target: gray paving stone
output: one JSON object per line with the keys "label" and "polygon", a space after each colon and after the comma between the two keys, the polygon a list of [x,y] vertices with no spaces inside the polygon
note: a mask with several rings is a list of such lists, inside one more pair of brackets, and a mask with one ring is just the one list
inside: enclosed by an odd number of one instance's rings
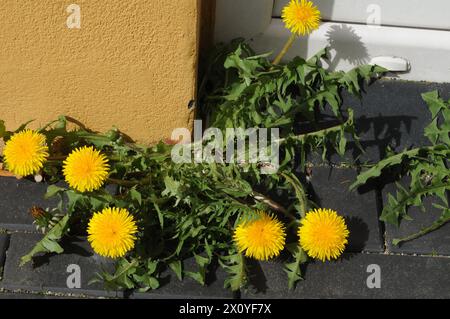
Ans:
{"label": "gray paving stone", "polygon": [[[101,282],[91,285],[87,284],[103,266],[111,270],[112,263],[92,253],[88,243],[81,239],[77,239],[64,245],[66,252],[61,255],[45,255],[34,258],[33,265],[27,264],[22,268],[18,267],[20,258],[28,252],[40,237],[36,234],[13,233],[11,237],[11,243],[7,255],[4,274],[4,280],[0,283],[0,287],[11,290],[20,289],[40,292],[47,291],[76,294],[84,294],[92,296],[123,297],[123,292],[109,293],[104,291]],[[149,293],[134,293],[129,297],[137,299],[182,298],[194,299],[205,298],[232,298],[232,293],[222,287],[226,274],[218,269],[208,277],[208,287],[203,287],[187,276],[181,283],[172,272],[168,271],[163,275],[161,288]],[[71,264],[79,265],[81,269],[81,289],[67,289],[66,281],[69,274],[66,267]],[[185,262],[186,270],[195,270],[195,263],[192,259]]]}
{"label": "gray paving stone", "polygon": [[[279,299],[290,298],[294,299],[315,298],[361,298],[365,299],[378,298],[388,299],[395,298],[450,298],[450,258],[440,257],[423,257],[384,255],[380,254],[357,254],[355,255],[347,255],[338,261],[325,263],[315,262],[308,265],[304,274],[305,280],[300,282],[294,291],[288,291],[287,286],[287,277],[282,268],[282,264],[268,262],[260,264],[259,283],[259,292],[252,289],[242,292],[242,299],[265,298],[274,298]],[[370,265],[379,265],[381,288],[369,288],[367,284],[368,278],[373,279],[375,274]]]}
{"label": "gray paving stone", "polygon": [[33,224],[33,219],[28,210],[34,205],[46,208],[50,206],[51,202],[45,200],[44,197],[47,189],[47,185],[43,183],[37,183],[24,179],[18,180],[15,178],[0,178],[0,188],[3,190],[0,193],[0,211],[2,212],[0,215],[0,228],[4,228],[10,230],[22,230],[31,231],[36,230]]}
{"label": "gray paving stone", "polygon": [[52,295],[39,293],[35,293],[13,292],[0,292],[0,299],[87,299],[84,297],[69,296],[59,295]]}
{"label": "gray paving stone", "polygon": [[[389,251],[398,253],[421,254],[427,254],[450,255],[450,223],[426,235],[408,242],[401,243],[398,247],[392,244],[392,240],[398,238],[403,238],[416,233],[423,229],[432,225],[441,215],[441,211],[434,207],[432,203],[437,203],[442,204],[441,200],[437,198],[429,197],[423,201],[426,210],[424,213],[420,208],[414,207],[410,207],[408,211],[413,220],[403,220],[399,228],[390,224],[386,224],[386,240]],[[383,188],[383,202],[387,201],[388,194],[396,195],[396,188],[395,184],[390,184]],[[408,187],[407,178],[403,178],[402,183],[403,187]]]}
{"label": "gray paving stone", "polygon": [[[41,238],[39,234],[34,234],[12,233],[4,270],[3,282],[0,282],[0,287],[9,290],[15,290],[20,289],[39,292],[48,291],[67,293],[92,295],[93,296],[121,296],[122,292],[107,292],[103,290],[103,286],[100,282],[88,286],[88,282],[95,277],[95,273],[99,272],[102,268],[109,269],[113,266],[112,262],[92,253],[88,243],[84,240],[79,238],[74,238],[64,243],[65,252],[60,255],[43,255],[34,258],[33,263],[29,263],[22,267],[19,267],[20,258],[29,252],[37,241]],[[67,272],[67,267],[72,264],[79,265],[81,272],[81,289],[69,289],[66,282],[70,273]]]}
{"label": "gray paving stone", "polygon": [[[2,190],[0,194],[0,210],[3,214],[0,214],[0,228],[15,231],[34,231],[37,229],[33,224],[33,219],[29,212],[29,211],[32,206],[36,206],[44,208],[54,208],[57,204],[57,200],[53,198],[48,200],[43,199],[49,185],[45,183],[38,183],[25,179],[18,180],[15,178],[0,178],[0,186]],[[117,185],[107,185],[106,190],[113,195],[117,193]],[[64,182],[59,182],[61,187],[67,187]]]}
{"label": "gray paving stone", "polygon": [[0,293],[0,299],[52,299],[50,298],[46,298],[46,296],[42,294],[35,294],[17,293]]}
{"label": "gray paving stone", "polygon": [[7,234],[0,233],[0,278],[2,278],[2,269],[3,269],[6,256],[6,252],[8,248],[9,242],[9,235]]}
{"label": "gray paving stone", "polygon": [[[179,281],[174,273],[170,271],[166,271],[162,275],[163,280],[161,281],[162,285],[159,289],[146,293],[133,293],[129,298],[136,299],[212,299],[228,299],[233,297],[233,293],[229,290],[224,288],[224,282],[227,276],[227,274],[221,268],[217,268],[209,273],[207,276],[207,286],[202,286],[191,278],[186,276],[183,281]],[[184,261],[184,266],[187,271],[195,271],[197,267],[194,259],[193,258]]]}
{"label": "gray paving stone", "polygon": [[312,200],[321,207],[335,210],[346,218],[350,232],[349,243],[347,251],[354,252],[368,251],[373,252],[379,252],[383,251],[383,245],[382,234],[378,218],[379,212],[377,201],[377,195],[375,187],[371,185],[354,191],[349,191],[349,186],[356,180],[357,172],[353,169],[349,169],[325,167],[312,167],[311,186]]}
{"label": "gray paving stone", "polygon": [[[411,82],[391,80],[380,80],[367,87],[361,101],[347,94],[343,94],[343,107],[354,109],[355,125],[363,147],[366,153],[362,155],[350,138],[349,140],[349,150],[343,158],[335,154],[330,154],[328,160],[334,163],[352,162],[359,158],[359,162],[376,162],[383,157],[387,146],[391,146],[396,150],[401,150],[405,148],[420,145],[429,144],[428,140],[423,136],[423,130],[430,121],[431,116],[425,103],[420,94],[438,89],[444,98],[450,98],[450,84],[443,84],[420,82]],[[322,159],[316,155],[311,155],[310,160],[315,163],[321,163]]]}

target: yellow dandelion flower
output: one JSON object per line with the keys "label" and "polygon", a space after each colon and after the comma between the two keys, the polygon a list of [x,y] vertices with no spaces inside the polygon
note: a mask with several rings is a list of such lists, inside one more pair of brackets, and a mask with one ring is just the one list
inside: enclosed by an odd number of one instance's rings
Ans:
{"label": "yellow dandelion flower", "polygon": [[37,173],[43,166],[49,155],[45,137],[43,134],[35,132],[31,130],[25,130],[15,134],[6,142],[3,153],[5,162],[8,169],[10,171],[16,175],[23,176],[31,175]]}
{"label": "yellow dandelion flower", "polygon": [[97,150],[92,147],[85,147],[79,148],[73,151],[64,162],[63,173],[68,184],[73,188],[81,192],[88,192],[99,189],[103,185],[107,178],[109,169],[109,166],[107,162],[107,158]]}
{"label": "yellow dandelion flower", "polygon": [[311,1],[305,0],[291,0],[291,2],[283,9],[282,14],[282,18],[286,26],[293,34],[300,35],[306,35],[319,28],[321,16],[321,14],[317,7]]}
{"label": "yellow dandelion flower", "polygon": [[322,261],[334,259],[338,258],[343,252],[348,241],[349,232],[346,225],[343,217],[338,215],[335,211],[328,209],[317,209],[306,214],[305,218],[301,221],[301,225],[298,232],[298,236],[300,237],[300,245],[307,253],[310,257],[318,259]]}
{"label": "yellow dandelion flower", "polygon": [[234,234],[234,240],[240,253],[245,251],[245,255],[260,260],[268,260],[273,257],[278,256],[283,249],[284,248],[286,235],[284,226],[280,221],[264,212],[257,212],[257,218],[252,220],[245,221],[238,225]]}
{"label": "yellow dandelion flower", "polygon": [[98,254],[105,257],[116,258],[123,257],[126,253],[134,248],[136,238],[137,228],[136,224],[131,214],[126,209],[120,208],[106,208],[101,212],[95,213],[89,222],[87,231],[88,233],[88,239],[94,251]]}

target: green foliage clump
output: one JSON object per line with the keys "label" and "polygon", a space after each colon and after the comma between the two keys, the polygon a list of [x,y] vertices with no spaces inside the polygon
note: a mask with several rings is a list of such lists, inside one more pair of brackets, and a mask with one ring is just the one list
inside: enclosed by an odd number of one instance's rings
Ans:
{"label": "green foliage clump", "polygon": [[[63,237],[74,235],[86,235],[87,224],[93,213],[108,207],[126,208],[132,213],[139,226],[138,240],[134,250],[117,261],[115,273],[100,272],[96,280],[102,280],[108,289],[137,289],[144,291],[159,287],[162,272],[169,268],[180,280],[188,276],[205,286],[207,273],[217,265],[230,273],[225,285],[235,291],[247,285],[250,276],[245,257],[237,251],[233,243],[233,230],[240,219],[257,210],[271,211],[287,223],[290,234],[287,246],[286,271],[291,289],[302,277],[300,265],[308,260],[306,254],[298,245],[295,235],[299,221],[314,204],[309,201],[303,183],[292,173],[297,156],[303,168],[307,152],[320,151],[325,155],[333,151],[344,154],[349,136],[356,140],[352,109],[342,109],[341,93],[345,90],[356,96],[360,96],[363,82],[375,78],[386,70],[376,66],[361,66],[349,72],[330,72],[322,67],[322,61],[327,58],[327,49],[307,60],[298,57],[285,65],[273,65],[266,55],[255,55],[248,45],[236,40],[231,45],[220,47],[212,56],[210,66],[201,87],[200,115],[209,119],[209,125],[224,130],[228,128],[280,128],[281,167],[276,174],[262,175],[260,171],[261,163],[246,162],[234,164],[199,163],[177,164],[171,158],[173,146],[163,142],[150,147],[134,144],[115,128],[105,134],[96,133],[82,127],[71,131],[68,127],[69,118],[62,117],[39,130],[47,139],[51,156],[43,171],[46,180],[56,184],[49,185],[46,198],[59,198],[58,206],[46,212],[47,220],[53,220],[53,215],[59,218],[52,225],[39,225],[46,230],[44,238],[22,260],[22,264],[29,262],[35,254],[64,252],[60,242]],[[90,193],[81,193],[57,182],[62,181],[62,162],[73,149],[86,145],[92,145],[108,157],[111,168],[108,185],[117,186],[117,192],[111,192],[109,186]],[[333,125],[324,127],[318,120],[327,108],[334,115]],[[182,262],[192,256],[198,265],[196,270],[186,270]],[[281,193],[281,197],[294,199],[280,204],[271,197],[274,192]],[[6,140],[15,132],[8,132],[1,124],[0,135]],[[308,130],[296,127],[298,122],[308,125]]]}
{"label": "green foliage clump", "polygon": [[[355,130],[352,108],[343,108],[341,95],[344,90],[357,97],[361,97],[361,84],[382,75],[387,70],[375,65],[364,65],[347,72],[340,71],[334,72],[327,71],[321,64],[328,59],[328,48],[324,49],[308,60],[298,57],[284,65],[273,65],[268,58],[269,54],[256,55],[248,45],[236,39],[230,45],[219,47],[211,59],[211,65],[201,86],[202,98],[200,112],[203,118],[208,118],[210,126],[223,129],[230,128],[249,128],[258,127],[281,129],[281,146],[284,152],[283,165],[293,164],[292,160],[296,153],[300,155],[301,164],[304,165],[307,152],[321,151],[324,159],[327,153],[335,152],[343,156],[346,148],[348,137],[352,137],[359,147],[358,140]],[[332,112],[326,123],[321,122],[321,117],[328,110]]]}
{"label": "green foliage clump", "polygon": [[391,172],[395,169],[400,169],[399,177],[406,176],[410,178],[410,186],[406,188],[397,182],[398,189],[396,196],[389,194],[380,219],[398,227],[402,219],[411,220],[407,210],[413,206],[418,207],[425,211],[424,200],[427,196],[436,198],[442,202],[433,203],[434,207],[442,211],[441,216],[430,226],[417,233],[402,239],[396,239],[392,242],[396,245],[417,238],[439,228],[450,221],[450,210],[448,200],[448,192],[450,188],[450,171],[448,159],[450,155],[450,101],[444,101],[436,90],[422,95],[423,99],[427,104],[433,121],[424,129],[424,135],[430,140],[430,145],[407,150],[395,154],[391,149],[386,158],[359,175],[356,182],[351,186],[354,188],[364,184],[370,179],[381,177],[383,172]]}

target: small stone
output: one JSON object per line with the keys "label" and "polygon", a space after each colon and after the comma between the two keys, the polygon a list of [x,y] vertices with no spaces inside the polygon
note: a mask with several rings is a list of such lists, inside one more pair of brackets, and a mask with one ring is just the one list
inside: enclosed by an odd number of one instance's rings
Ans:
{"label": "small stone", "polygon": [[40,174],[38,174],[34,176],[34,178],[35,182],[40,183],[43,181],[43,176]]}

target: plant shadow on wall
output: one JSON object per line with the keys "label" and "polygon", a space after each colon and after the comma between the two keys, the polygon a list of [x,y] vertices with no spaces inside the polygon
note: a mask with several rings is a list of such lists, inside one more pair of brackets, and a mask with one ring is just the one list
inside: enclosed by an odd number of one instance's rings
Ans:
{"label": "plant shadow on wall", "polygon": [[361,40],[361,38],[353,27],[347,24],[342,24],[340,25],[334,25],[330,26],[326,34],[326,36],[330,50],[334,51],[334,54],[329,66],[330,70],[335,70],[340,61],[343,60],[354,66],[365,64],[369,62],[369,57],[367,49],[365,45]]}
{"label": "plant shadow on wall", "polygon": [[[167,278],[192,279],[204,286],[214,279],[213,272],[217,265],[229,275],[223,285],[235,292],[252,284],[254,265],[274,259],[283,262],[289,289],[293,289],[304,276],[305,265],[310,261],[322,262],[336,260],[342,255],[352,237],[348,227],[356,224],[355,232],[365,231],[357,221],[345,220],[340,213],[314,202],[306,181],[308,155],[313,152],[322,153],[324,159],[332,151],[342,156],[347,152],[350,138],[360,147],[355,125],[353,109],[343,107],[343,92],[361,99],[364,85],[387,71],[376,65],[362,65],[348,72],[325,70],[321,63],[328,58],[328,49],[322,50],[308,60],[298,57],[284,64],[279,62],[299,36],[308,34],[319,27],[319,11],[309,2],[292,0],[284,12],[284,19],[292,34],[277,58],[272,61],[267,54],[258,55],[242,40],[218,47],[212,54],[206,78],[203,82],[200,115],[209,117],[209,125],[224,132],[231,128],[279,129],[279,134],[268,139],[279,148],[279,154],[272,153],[280,163],[275,164],[266,158],[253,158],[248,148],[243,150],[244,159],[225,164],[221,151],[210,155],[211,148],[205,147],[200,161],[193,162],[199,146],[218,147],[231,140],[220,138],[197,141],[192,144],[178,144],[176,140],[161,142],[150,147],[130,142],[117,128],[101,134],[82,127],[68,129],[69,119],[63,116],[37,130],[26,129],[28,122],[14,131],[6,130],[4,123],[0,121],[0,136],[6,141],[2,161],[12,174],[29,177],[38,175],[49,183],[46,198],[56,198],[59,203],[53,208],[39,210],[34,219],[43,235],[30,252],[21,258],[21,265],[33,262],[38,255],[64,253],[63,239],[75,235],[86,237],[94,253],[115,260],[115,271],[99,271],[96,280],[104,283],[106,290],[136,290],[143,292],[156,289],[167,283]],[[434,146],[407,151],[380,162],[361,174],[352,187],[368,185],[368,180],[379,176],[384,169],[407,162],[414,176],[421,176],[424,170],[436,178],[414,179],[411,195],[401,191],[397,198],[390,199],[390,207],[383,214],[384,220],[394,222],[404,215],[408,205],[417,203],[417,196],[448,188],[448,170],[442,162],[449,154],[448,124],[442,125],[437,118],[450,121],[449,106],[435,94],[427,94],[426,98],[435,119],[426,132]],[[297,129],[297,118],[307,124],[308,130]],[[110,193],[104,185],[117,185],[118,193]],[[324,113],[329,121],[325,126],[319,120]],[[439,223],[446,222],[448,212],[444,206],[444,214]],[[233,135],[232,144],[246,142]],[[278,202],[275,197],[288,200]]]}
{"label": "plant shadow on wall", "polygon": [[[351,24],[345,23],[337,24],[339,23],[327,23],[322,26],[328,28],[325,35],[331,55],[330,61],[328,61],[329,66],[329,70],[334,71],[339,63],[339,62],[344,61],[348,62],[351,66],[356,67],[365,64],[369,62],[369,55],[365,44],[362,42],[362,38]],[[335,2],[332,0],[327,1],[320,1],[316,4],[322,15],[324,17],[328,18],[333,17]],[[305,57],[308,52],[308,43],[310,40],[310,35],[306,35],[303,39],[305,41],[299,41],[293,45],[293,50],[297,55]],[[289,0],[284,1],[277,1],[276,7],[276,11],[281,7],[281,3],[288,3]]]}
{"label": "plant shadow on wall", "polygon": [[[332,17],[334,12],[335,0],[329,0],[325,1],[313,1],[316,6],[321,13],[322,20],[326,22],[329,17]],[[306,57],[308,56],[308,52],[311,53],[309,49],[307,44],[310,40],[310,34],[306,34],[302,36],[302,41],[299,41],[293,44],[292,51],[289,56],[291,56],[294,51],[296,56]],[[290,0],[276,0],[274,4],[274,17],[279,19],[283,19],[283,12],[284,10],[290,2]],[[280,39],[280,43],[276,43],[275,47],[282,46],[284,40]],[[277,39],[271,39],[274,40],[279,40]]]}

